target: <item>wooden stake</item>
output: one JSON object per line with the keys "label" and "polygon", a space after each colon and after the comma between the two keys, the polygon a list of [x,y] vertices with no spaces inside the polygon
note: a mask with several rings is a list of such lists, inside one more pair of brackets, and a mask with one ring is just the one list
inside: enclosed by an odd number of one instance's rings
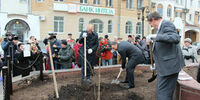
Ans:
{"label": "wooden stake", "polygon": [[86,78],[87,70],[86,72],[87,68],[86,65],[87,67],[86,60],[87,60],[86,57],[86,36],[84,39],[84,70],[85,80]]}
{"label": "wooden stake", "polygon": [[52,55],[50,43],[49,41],[48,44],[49,54],[51,66],[53,76],[54,86],[56,94],[56,98],[59,99],[58,91],[56,78],[55,75],[54,67]]}
{"label": "wooden stake", "polygon": [[101,72],[100,74],[101,70],[101,57],[99,57],[99,68],[98,72],[99,70],[99,76],[98,74],[99,78],[98,82],[99,80],[98,85],[98,96],[97,100],[100,100],[100,85],[101,79],[100,81],[101,77]]}

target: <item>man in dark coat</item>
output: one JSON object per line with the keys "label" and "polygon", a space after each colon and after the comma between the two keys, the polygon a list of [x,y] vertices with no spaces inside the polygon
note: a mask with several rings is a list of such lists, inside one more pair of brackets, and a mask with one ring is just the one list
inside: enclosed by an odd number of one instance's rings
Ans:
{"label": "man in dark coat", "polygon": [[58,53],[59,65],[60,63],[61,67],[60,65],[61,69],[71,69],[72,67],[72,59],[73,53],[72,49],[70,45],[68,45],[66,40],[62,40],[61,43],[61,47],[62,47]]}
{"label": "man in dark coat", "polygon": [[179,36],[175,27],[171,22],[162,19],[162,17],[157,12],[153,12],[147,17],[148,21],[151,26],[158,30],[157,32],[157,36],[156,37],[152,37],[150,38],[154,38],[153,48],[153,53],[156,69],[158,74],[157,81],[157,99],[155,100],[172,100],[173,98],[173,92],[174,92],[178,76],[178,74],[183,66],[185,66],[185,65],[182,53],[179,42],[180,42],[180,36]]}
{"label": "man in dark coat", "polygon": [[[126,71],[127,73],[125,81],[122,83],[128,83],[127,87],[126,85],[125,88],[130,89],[128,88],[133,88],[135,87],[134,80],[134,70],[137,65],[140,64],[144,63],[145,59],[145,58],[142,52],[139,48],[132,44],[126,41],[123,41],[119,43],[115,42],[112,42],[111,44],[113,49],[117,50],[119,53],[122,59],[122,64],[121,68],[122,67],[120,70],[122,71],[125,67],[125,64],[126,66]],[[126,63],[126,57],[128,57],[128,61],[127,66]]]}
{"label": "man in dark coat", "polygon": [[142,51],[144,55],[146,60],[145,63],[146,65],[149,61],[149,53],[148,52],[149,50],[145,41],[141,40],[139,36],[136,36],[135,41],[136,39],[136,44],[139,49],[142,50]]}
{"label": "man in dark coat", "polygon": [[[91,80],[90,82],[90,73],[93,68],[93,66],[97,65],[96,64],[96,52],[98,45],[98,35],[97,33],[93,31],[93,25],[89,24],[87,30],[88,31],[83,31],[80,35],[79,42],[80,44],[84,44],[83,45],[80,49],[79,52],[79,61],[82,68],[82,78],[83,80],[87,80],[90,84]],[[87,55],[86,53],[87,63],[87,74],[85,79],[84,72],[84,46],[85,46],[84,43],[84,38],[86,38],[86,51]],[[90,68],[91,66],[92,68]]]}

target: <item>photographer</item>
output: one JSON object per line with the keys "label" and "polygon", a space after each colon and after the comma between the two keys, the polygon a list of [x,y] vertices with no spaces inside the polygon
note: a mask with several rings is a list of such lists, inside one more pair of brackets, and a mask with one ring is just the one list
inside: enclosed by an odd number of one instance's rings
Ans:
{"label": "photographer", "polygon": [[72,59],[73,53],[72,49],[70,45],[68,45],[66,40],[62,40],[61,43],[61,47],[62,47],[59,51],[57,57],[54,53],[53,56],[54,57],[58,58],[61,69],[71,69],[72,67]]}
{"label": "photographer", "polygon": [[4,52],[4,60],[3,65],[6,66],[7,66],[7,55],[10,55],[11,59],[12,62],[14,60],[14,56],[15,52],[17,49],[17,44],[15,42],[16,38],[15,40],[13,33],[12,35],[11,32],[7,32],[6,35],[6,39],[5,37],[1,44],[2,48]]}
{"label": "photographer", "polygon": [[101,40],[99,44],[101,52],[102,64],[104,66],[106,66],[108,63],[108,65],[112,65],[112,59],[113,55],[111,51],[112,49],[108,39],[108,38],[107,34],[104,39]]}
{"label": "photographer", "polygon": [[[61,41],[57,39],[56,38],[56,34],[52,33],[49,33],[50,37],[48,39],[49,43],[50,41],[52,56],[54,54],[56,57],[58,54],[59,50],[61,47]],[[54,64],[54,68],[57,69],[59,69],[58,62],[58,58],[54,57],[53,57]],[[49,57],[48,59],[47,57],[47,69],[50,69]],[[48,45],[47,47],[47,55],[49,51],[48,49]]]}

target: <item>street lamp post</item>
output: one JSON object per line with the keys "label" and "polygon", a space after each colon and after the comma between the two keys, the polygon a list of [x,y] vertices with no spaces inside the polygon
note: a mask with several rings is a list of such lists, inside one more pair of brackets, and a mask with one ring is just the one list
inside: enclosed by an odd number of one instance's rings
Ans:
{"label": "street lamp post", "polygon": [[140,9],[142,12],[142,38],[144,35],[144,21],[145,17],[144,19],[144,14],[145,8],[147,8],[146,11],[147,16],[149,14],[149,10],[148,7],[141,7]]}

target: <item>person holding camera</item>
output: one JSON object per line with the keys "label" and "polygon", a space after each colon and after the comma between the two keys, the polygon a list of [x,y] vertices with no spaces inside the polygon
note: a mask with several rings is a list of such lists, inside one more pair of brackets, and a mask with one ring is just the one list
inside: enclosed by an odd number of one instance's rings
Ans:
{"label": "person holding camera", "polygon": [[[99,43],[98,42],[98,35],[97,33],[93,31],[93,25],[91,24],[89,24],[87,28],[87,31],[84,31],[80,34],[79,41],[80,44],[84,44],[83,45],[80,49],[79,52],[79,58],[80,62],[79,60],[82,69],[81,71],[82,79],[83,81],[87,80],[88,83],[91,83],[90,77],[90,73],[93,69],[93,66],[97,65],[96,64],[96,51]],[[86,38],[86,51],[87,63],[88,61],[87,66],[87,73],[85,78],[84,74],[84,46],[85,46],[84,43],[84,38]]]}
{"label": "person holding camera", "polygon": [[185,40],[184,38],[184,46],[182,48],[183,56],[186,64],[187,63],[194,63],[196,61],[197,63],[197,52],[195,48],[191,45],[192,40],[190,38],[186,38]]}
{"label": "person holding camera", "polygon": [[73,53],[72,49],[70,45],[68,45],[66,40],[61,40],[61,49],[59,51],[57,57],[54,53],[53,56],[57,58],[58,58],[61,70],[62,69],[71,69],[72,67],[72,59]]}
{"label": "person holding camera", "polygon": [[106,66],[108,63],[108,65],[112,65],[112,59],[113,55],[111,51],[112,49],[107,35],[105,35],[105,38],[101,40],[99,44],[101,52],[102,64],[104,66]]}
{"label": "person holding camera", "polygon": [[17,49],[17,44],[16,44],[14,36],[11,32],[7,32],[6,35],[6,39],[5,37],[1,44],[1,46],[4,52],[4,60],[3,65],[6,66],[7,66],[7,55],[10,55],[11,59],[12,62],[14,59],[14,55]]}

